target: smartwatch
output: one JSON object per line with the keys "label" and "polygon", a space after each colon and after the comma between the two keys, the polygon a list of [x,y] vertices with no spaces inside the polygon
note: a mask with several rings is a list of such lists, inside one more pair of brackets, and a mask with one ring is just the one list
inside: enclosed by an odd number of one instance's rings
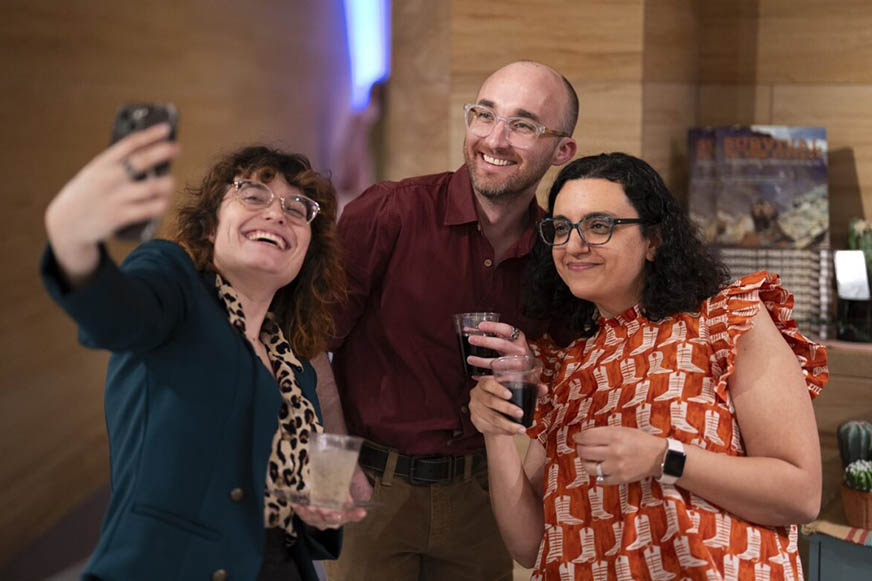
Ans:
{"label": "smartwatch", "polygon": [[657,480],[662,483],[667,484],[673,484],[677,482],[683,474],[685,464],[686,456],[683,444],[677,440],[671,438],[667,438],[667,447],[661,465],[661,475]]}

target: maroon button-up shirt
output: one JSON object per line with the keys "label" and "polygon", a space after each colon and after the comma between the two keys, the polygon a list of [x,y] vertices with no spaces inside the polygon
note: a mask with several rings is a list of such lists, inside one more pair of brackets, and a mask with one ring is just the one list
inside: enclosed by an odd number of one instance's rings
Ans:
{"label": "maroon button-up shirt", "polygon": [[339,224],[349,280],[349,302],[337,312],[337,338],[333,345],[333,368],[349,432],[408,454],[461,454],[483,449],[483,439],[471,423],[467,407],[472,381],[466,379],[452,315],[461,312],[492,311],[501,313],[501,320],[521,328],[530,339],[546,330],[547,322],[525,318],[520,311],[521,281],[534,240],[535,222],[543,213],[534,200],[530,206],[523,235],[498,264],[488,239],[480,232],[468,170],[464,165],[457,171],[373,185],[344,209]]}

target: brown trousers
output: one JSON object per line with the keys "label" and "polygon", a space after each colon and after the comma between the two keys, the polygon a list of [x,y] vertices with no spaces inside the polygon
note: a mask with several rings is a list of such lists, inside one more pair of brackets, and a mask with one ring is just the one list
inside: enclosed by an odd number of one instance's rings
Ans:
{"label": "brown trousers", "polygon": [[342,550],[339,561],[324,561],[328,581],[512,581],[513,562],[501,539],[490,505],[486,471],[451,483],[420,486],[411,485],[406,478],[386,472],[382,474],[364,469],[374,488],[371,508],[363,521],[344,526]]}

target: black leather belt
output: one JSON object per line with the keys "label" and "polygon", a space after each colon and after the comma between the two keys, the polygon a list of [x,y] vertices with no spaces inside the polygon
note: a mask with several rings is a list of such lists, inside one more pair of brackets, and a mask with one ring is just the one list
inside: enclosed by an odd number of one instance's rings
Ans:
{"label": "black leather belt", "polygon": [[[442,456],[438,455],[410,456],[399,453],[394,473],[404,477],[413,485],[426,485],[451,482],[464,476],[467,461],[471,462],[470,474],[475,474],[486,469],[487,463],[484,452],[480,452],[465,456]],[[373,445],[365,441],[362,446],[359,458],[360,465],[384,474],[390,451]]]}

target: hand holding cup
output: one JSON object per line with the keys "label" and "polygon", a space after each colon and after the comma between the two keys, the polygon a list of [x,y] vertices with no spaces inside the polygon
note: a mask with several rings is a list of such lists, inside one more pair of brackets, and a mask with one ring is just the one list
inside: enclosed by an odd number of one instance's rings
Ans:
{"label": "hand holding cup", "polygon": [[[526,337],[520,329],[509,324],[491,321],[483,321],[478,324],[479,334],[470,335],[468,340],[469,344],[481,350],[467,357],[467,363],[471,366],[481,369],[486,369],[491,375],[491,366],[497,357],[516,355],[533,355],[527,344]],[[489,352],[493,354],[489,357],[483,356]]]}
{"label": "hand holding cup", "polygon": [[307,524],[321,530],[338,528],[350,522],[358,522],[364,518],[367,514],[365,509],[351,505],[351,502],[349,498],[349,507],[337,509],[312,506],[300,503],[291,503],[297,516]]}
{"label": "hand holding cup", "polygon": [[467,377],[475,379],[481,376],[490,375],[490,369],[486,366],[482,366],[471,363],[471,358],[481,361],[489,361],[500,354],[488,348],[480,346],[472,341],[474,338],[486,335],[486,331],[480,328],[481,323],[499,321],[500,314],[492,312],[467,312],[453,315],[454,326],[458,337],[463,364]]}
{"label": "hand holding cup", "polygon": [[472,422],[479,431],[486,435],[512,435],[524,432],[532,423],[536,402],[539,397],[547,392],[547,387],[538,383],[542,367],[540,362],[531,356],[517,355],[493,360],[494,377],[482,379],[471,392],[469,408]]}
{"label": "hand holding cup", "polygon": [[325,509],[325,514],[335,511],[347,511],[354,507],[356,500],[352,497],[351,488],[353,474],[358,470],[357,462],[363,439],[356,436],[319,432],[310,434],[308,445],[309,462],[305,477],[305,487],[303,491],[287,488],[278,488],[274,491],[295,504],[312,508]]}

